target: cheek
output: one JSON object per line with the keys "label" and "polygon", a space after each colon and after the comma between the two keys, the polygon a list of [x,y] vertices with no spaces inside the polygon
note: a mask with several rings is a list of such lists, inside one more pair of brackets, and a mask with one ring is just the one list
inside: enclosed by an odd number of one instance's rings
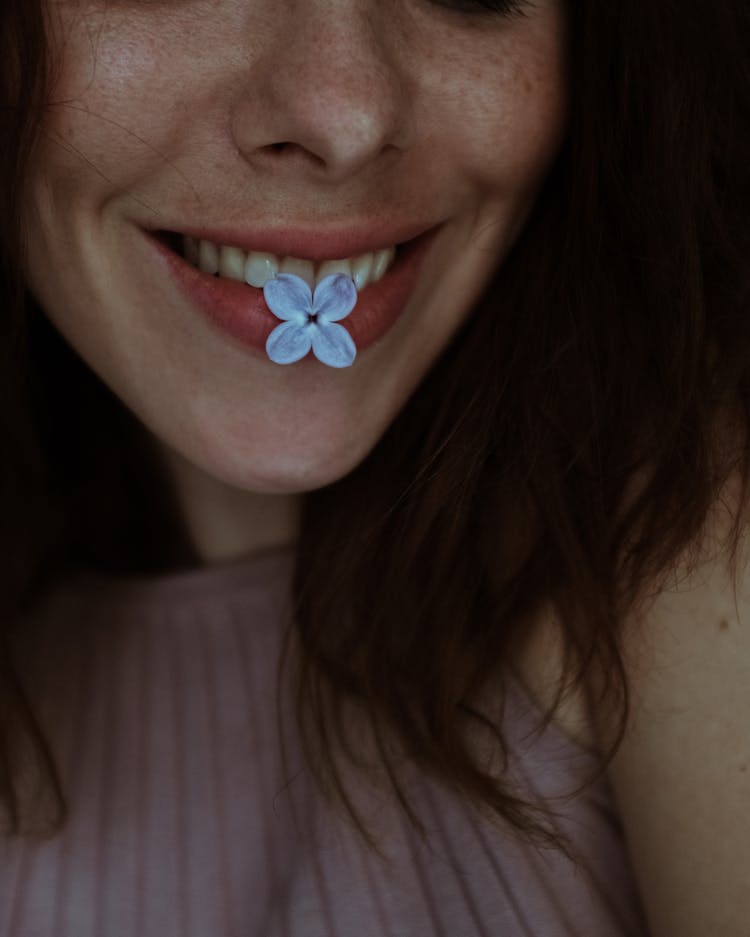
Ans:
{"label": "cheek", "polygon": [[174,119],[174,79],[164,53],[151,34],[126,17],[103,9],[100,3],[63,5],[52,30],[53,72],[56,78],[44,120],[46,141],[41,148],[44,164],[74,185],[77,178],[86,177],[89,185],[102,188],[124,183],[158,159]]}
{"label": "cheek", "polygon": [[566,102],[561,92],[562,85],[546,81],[547,77],[523,73],[513,84],[508,108],[500,112],[494,122],[487,120],[477,129],[471,154],[472,165],[479,182],[504,197],[513,191],[522,196],[536,189],[547,172],[560,148],[566,124]]}
{"label": "cheek", "polygon": [[490,198],[494,193],[505,202],[512,193],[517,193],[520,199],[535,191],[558,153],[567,126],[568,104],[566,45],[563,22],[557,18],[541,23],[525,37],[501,45],[476,71],[468,73],[463,87],[452,97],[463,104],[455,115],[453,126],[463,126],[460,142],[454,135],[452,144],[456,157]]}

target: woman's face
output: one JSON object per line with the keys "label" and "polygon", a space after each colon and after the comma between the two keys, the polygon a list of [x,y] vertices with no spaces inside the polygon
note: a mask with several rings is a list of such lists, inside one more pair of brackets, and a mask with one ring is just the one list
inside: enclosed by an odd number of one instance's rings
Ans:
{"label": "woman's face", "polygon": [[[29,284],[48,316],[77,352],[162,443],[214,478],[251,492],[305,492],[337,480],[364,458],[461,325],[523,225],[543,178],[557,153],[566,120],[564,0],[508,3],[518,11],[490,12],[464,0],[49,0],[52,52],[61,67],[33,165],[26,214]],[[305,276],[319,272],[321,261],[361,256],[420,237],[410,249],[400,248],[382,282],[362,288],[356,308],[344,322],[358,341],[358,357],[349,368],[330,368],[311,355],[293,364],[275,364],[263,352],[263,291],[228,277],[250,259],[261,268],[267,254],[315,263],[288,268]],[[187,233],[226,248],[223,281],[194,269],[167,249],[155,232]],[[232,334],[209,316],[213,308],[234,322]]]}

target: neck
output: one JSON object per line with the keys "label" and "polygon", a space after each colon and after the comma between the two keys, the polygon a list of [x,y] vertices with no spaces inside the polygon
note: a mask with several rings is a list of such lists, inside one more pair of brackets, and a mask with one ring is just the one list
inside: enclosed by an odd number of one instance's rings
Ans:
{"label": "neck", "polygon": [[173,450],[160,444],[160,448],[182,509],[185,524],[197,554],[206,565],[224,563],[250,555],[293,543],[297,540],[303,495],[292,494],[270,494],[247,491],[230,485],[214,478]]}

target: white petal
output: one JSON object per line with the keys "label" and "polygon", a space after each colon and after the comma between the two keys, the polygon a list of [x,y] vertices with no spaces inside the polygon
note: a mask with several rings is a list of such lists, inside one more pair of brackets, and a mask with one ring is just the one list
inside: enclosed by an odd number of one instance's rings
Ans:
{"label": "white petal", "polygon": [[292,274],[279,274],[267,282],[263,288],[264,294],[268,307],[275,316],[281,319],[302,324],[307,321],[307,317],[312,311],[312,295],[310,288],[304,280]]}
{"label": "white petal", "polygon": [[312,329],[306,325],[301,326],[297,323],[288,321],[282,323],[271,332],[266,343],[266,351],[270,359],[278,364],[288,364],[296,362],[305,356],[310,351],[312,340]]}
{"label": "white petal", "polygon": [[357,303],[358,295],[356,287],[352,278],[343,274],[334,274],[323,279],[316,288],[312,307],[317,315],[317,321],[324,324],[338,321],[348,316]]}
{"label": "white petal", "polygon": [[342,325],[332,324],[320,324],[313,330],[312,339],[312,348],[315,355],[321,362],[335,368],[342,368],[350,366],[354,362],[357,352],[355,344],[349,333]]}

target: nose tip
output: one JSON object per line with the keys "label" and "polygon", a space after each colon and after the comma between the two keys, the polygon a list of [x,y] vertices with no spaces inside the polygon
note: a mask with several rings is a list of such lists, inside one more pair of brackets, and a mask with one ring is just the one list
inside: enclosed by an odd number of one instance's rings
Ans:
{"label": "nose tip", "polygon": [[296,133],[290,127],[286,131],[287,139],[255,148],[253,155],[267,164],[298,171],[307,171],[334,181],[353,175],[389,151],[398,149],[385,121],[381,123],[374,115],[363,110],[344,112],[339,108],[316,116],[312,107],[305,116],[306,120],[297,122]]}
{"label": "nose tip", "polygon": [[290,41],[288,35],[251,68],[249,91],[236,105],[233,116],[233,133],[237,146],[248,161],[281,171],[305,172],[328,181],[339,181],[405,145],[408,99],[404,92],[402,77],[373,31],[353,21],[339,22],[336,27],[316,32],[306,31]]}

